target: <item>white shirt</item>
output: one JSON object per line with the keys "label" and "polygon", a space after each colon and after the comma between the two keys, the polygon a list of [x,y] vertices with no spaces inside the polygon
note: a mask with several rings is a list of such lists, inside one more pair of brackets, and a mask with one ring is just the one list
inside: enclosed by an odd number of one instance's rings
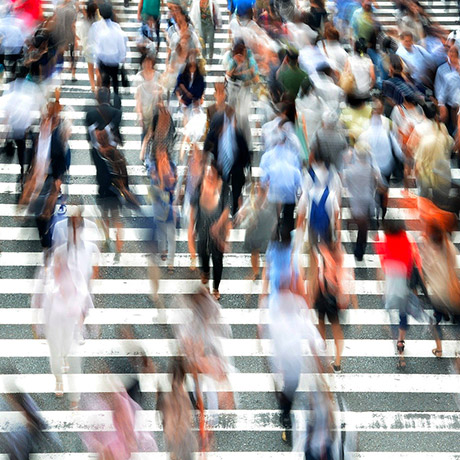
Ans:
{"label": "white shirt", "polygon": [[322,164],[313,163],[312,168],[316,176],[315,182],[313,180],[308,172],[304,176],[302,188],[302,194],[298,206],[298,213],[306,215],[308,220],[308,218],[310,211],[311,201],[319,202],[324,192],[326,185],[328,185],[329,191],[329,195],[326,202],[325,208],[331,220],[340,209],[340,201],[342,186],[340,178],[334,166],[332,166],[328,169]]}
{"label": "white shirt", "polygon": [[0,52],[7,54],[5,55],[15,54],[19,54],[24,44],[25,39],[24,35],[22,31],[22,23],[12,15],[8,15],[0,20],[0,36],[2,39],[0,45]]}
{"label": "white shirt", "polygon": [[126,59],[126,44],[125,37],[122,30],[118,24],[110,20],[105,20],[103,19],[96,22],[91,26],[88,39],[90,42],[95,44],[95,59],[106,65],[113,66],[123,63]]}
{"label": "white shirt", "polygon": [[41,108],[45,105],[45,100],[39,88],[35,83],[22,79],[16,79],[8,85],[2,98],[0,98],[0,106],[6,117],[7,121],[15,136],[21,136],[32,124],[37,117]]}

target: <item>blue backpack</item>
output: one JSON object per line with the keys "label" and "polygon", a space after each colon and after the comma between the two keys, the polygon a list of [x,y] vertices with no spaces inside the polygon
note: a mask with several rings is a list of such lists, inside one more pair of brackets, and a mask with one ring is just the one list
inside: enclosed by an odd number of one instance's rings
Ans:
{"label": "blue backpack", "polygon": [[[329,173],[325,188],[321,197],[318,202],[313,199],[311,199],[309,223],[310,228],[322,239],[327,239],[330,235],[330,226],[331,224],[329,215],[326,208],[326,203],[329,196],[329,184],[331,177],[331,171]],[[308,172],[315,184],[317,180],[317,177],[313,169],[310,166]]]}

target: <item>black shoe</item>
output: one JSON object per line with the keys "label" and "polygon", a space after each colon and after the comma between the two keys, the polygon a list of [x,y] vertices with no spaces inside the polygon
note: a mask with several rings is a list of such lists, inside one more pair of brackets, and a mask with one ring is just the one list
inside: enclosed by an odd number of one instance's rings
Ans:
{"label": "black shoe", "polygon": [[124,0],[124,6],[125,8],[129,7],[129,0]]}
{"label": "black shoe", "polygon": [[356,260],[361,262],[362,260],[363,262],[363,256],[362,254],[358,254],[355,250],[354,254],[354,258],[355,256]]}

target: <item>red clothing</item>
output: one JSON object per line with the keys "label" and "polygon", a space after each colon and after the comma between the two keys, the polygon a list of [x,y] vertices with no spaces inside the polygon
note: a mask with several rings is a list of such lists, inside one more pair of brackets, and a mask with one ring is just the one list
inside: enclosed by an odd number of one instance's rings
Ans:
{"label": "red clothing", "polygon": [[402,263],[406,269],[407,277],[410,278],[414,259],[418,266],[420,259],[415,241],[410,241],[406,232],[400,232],[399,234],[393,235],[385,235],[385,239],[381,242],[377,241],[375,245],[376,251],[380,256],[382,268],[385,270],[387,262],[393,261]]}
{"label": "red clothing", "polygon": [[27,26],[31,26],[38,22],[43,21],[42,8],[42,0],[25,0],[22,2],[19,0],[12,0],[14,7],[15,14],[19,17],[25,22]]}

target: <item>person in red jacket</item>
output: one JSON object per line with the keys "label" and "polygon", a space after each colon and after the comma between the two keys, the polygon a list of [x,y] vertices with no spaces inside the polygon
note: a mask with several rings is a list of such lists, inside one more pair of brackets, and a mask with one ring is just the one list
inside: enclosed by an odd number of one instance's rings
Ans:
{"label": "person in red jacket", "polygon": [[394,221],[385,221],[384,226],[384,237],[383,241],[376,240],[376,252],[379,254],[383,271],[385,275],[385,307],[387,310],[398,309],[399,313],[399,327],[397,343],[397,350],[399,354],[399,359],[398,368],[405,368],[406,364],[404,359],[405,337],[408,328],[407,311],[410,289],[410,282],[412,274],[416,266],[419,273],[422,273],[420,257],[416,243],[407,233],[403,221]]}

